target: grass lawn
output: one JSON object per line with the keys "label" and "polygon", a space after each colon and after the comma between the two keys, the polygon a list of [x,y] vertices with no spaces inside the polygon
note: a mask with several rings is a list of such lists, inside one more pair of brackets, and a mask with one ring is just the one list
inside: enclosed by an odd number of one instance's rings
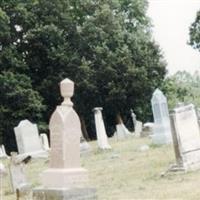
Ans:
{"label": "grass lawn", "polygon": [[[147,138],[135,138],[131,137],[125,140],[117,141],[113,138],[108,140],[112,147],[112,150],[106,151],[100,151],[97,146],[96,142],[91,142],[92,150],[91,152],[83,155],[81,157],[82,166],[88,170],[90,179],[90,185],[97,188],[98,198],[100,200],[132,200],[153,199],[158,200],[162,199],[173,200],[200,200],[200,171],[186,173],[182,172],[176,173],[171,172],[161,177],[162,172],[165,172],[171,164],[175,163],[175,159],[172,145],[158,147],[151,145],[151,141]],[[32,160],[31,163],[26,166],[27,175],[34,188],[40,184],[40,180],[39,176],[42,171],[48,167],[48,161],[44,160]],[[1,200],[14,200],[17,198],[10,191],[9,175],[3,179],[3,196]],[[140,151],[140,147],[145,144],[149,144],[150,149],[146,151]],[[7,165],[6,161],[2,161]]]}

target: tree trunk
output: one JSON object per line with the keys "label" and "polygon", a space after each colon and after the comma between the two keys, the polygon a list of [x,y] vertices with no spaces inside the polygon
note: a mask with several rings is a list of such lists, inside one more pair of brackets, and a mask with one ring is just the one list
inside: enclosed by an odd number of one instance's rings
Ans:
{"label": "tree trunk", "polygon": [[82,132],[82,136],[86,141],[90,141],[90,140],[86,127],[84,118],[81,116],[80,115],[81,128]]}

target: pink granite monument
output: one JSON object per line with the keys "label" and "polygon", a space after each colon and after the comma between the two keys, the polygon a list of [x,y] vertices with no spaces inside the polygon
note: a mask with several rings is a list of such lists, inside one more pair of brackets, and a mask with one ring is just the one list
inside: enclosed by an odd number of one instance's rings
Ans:
{"label": "pink granite monument", "polygon": [[51,143],[50,160],[50,168],[49,168],[41,174],[43,188],[39,188],[34,190],[33,194],[34,200],[49,200],[53,199],[60,200],[85,199],[89,200],[92,199],[96,199],[95,190],[96,189],[88,187],[88,171],[80,166],[80,145],[81,129],[79,117],[72,107],[73,105],[70,98],[73,96],[74,90],[74,83],[68,79],[64,79],[60,84],[61,95],[64,99],[61,105],[57,107],[51,117],[49,126],[50,132]]}

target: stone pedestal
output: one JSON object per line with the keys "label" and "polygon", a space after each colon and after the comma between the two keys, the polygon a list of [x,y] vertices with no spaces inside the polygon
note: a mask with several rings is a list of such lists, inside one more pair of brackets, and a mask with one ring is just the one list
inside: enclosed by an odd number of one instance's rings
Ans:
{"label": "stone pedestal", "polygon": [[86,169],[82,168],[76,168],[62,169],[54,168],[50,168],[43,172],[42,177],[42,182],[45,187],[50,188],[61,188],[66,187],[64,188],[79,187],[83,187],[88,184],[88,173]]}
{"label": "stone pedestal", "polygon": [[[73,108],[73,104],[70,99],[72,97],[74,89],[74,84],[70,79],[65,79],[60,83],[61,94],[64,98],[63,102],[59,107],[58,105],[51,117],[49,126],[50,132],[51,141],[50,160],[50,167],[42,173],[41,178],[42,184],[42,188],[36,188],[33,192],[33,198],[39,200],[58,200],[87,199],[87,196],[95,197],[95,190],[91,188],[88,190],[88,171],[80,166],[80,147],[81,127],[79,118]],[[89,194],[91,190],[92,194]]]}

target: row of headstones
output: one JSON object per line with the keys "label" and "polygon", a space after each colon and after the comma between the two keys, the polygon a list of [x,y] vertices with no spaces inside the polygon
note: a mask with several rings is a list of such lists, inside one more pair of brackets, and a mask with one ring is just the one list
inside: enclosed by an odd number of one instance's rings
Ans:
{"label": "row of headstones", "polygon": [[[37,125],[32,123],[27,120],[22,120],[18,126],[14,128],[17,143],[19,154],[27,154],[32,156],[32,157],[36,156],[40,157],[41,156],[48,156],[44,152],[49,150],[48,138],[47,138],[46,134],[41,134],[39,140],[39,135]],[[172,142],[172,139],[170,127],[169,114],[167,104],[167,100],[161,91],[157,89],[154,93],[151,101],[154,118],[153,136],[152,137],[154,144],[167,144]],[[102,149],[109,149],[112,147],[108,143],[107,135],[105,128],[101,111],[102,111],[102,108],[94,108],[95,117],[95,121],[97,137],[98,146]],[[130,134],[130,133],[123,123],[117,124],[116,127],[116,137],[119,139],[125,138],[127,135],[140,135],[142,131],[142,122],[136,120],[136,115],[131,110],[131,114],[135,129],[135,134]],[[84,150],[89,148],[89,145],[85,143],[82,144]]]}
{"label": "row of headstones", "polygon": [[[37,125],[32,123],[28,120],[22,120],[17,127],[14,128],[15,135],[19,154],[21,155],[28,154],[26,155],[31,155],[33,157],[45,157],[47,156],[46,151],[50,150],[49,149],[49,144],[48,139],[46,134],[39,134]],[[108,143],[108,141],[104,123],[102,115],[102,108],[100,107],[96,107],[98,108],[94,108],[95,117],[95,121],[98,145],[100,149],[110,149],[111,147]],[[134,134],[131,134],[128,130],[123,123],[119,124],[116,125],[116,131],[115,136],[119,139],[125,138],[127,135],[136,135],[136,136],[140,134],[142,130],[142,122],[136,120],[136,115],[132,112],[132,116],[134,120],[135,127],[135,131]],[[80,148],[81,152],[84,151],[88,150],[90,147],[85,141],[80,143]]]}

